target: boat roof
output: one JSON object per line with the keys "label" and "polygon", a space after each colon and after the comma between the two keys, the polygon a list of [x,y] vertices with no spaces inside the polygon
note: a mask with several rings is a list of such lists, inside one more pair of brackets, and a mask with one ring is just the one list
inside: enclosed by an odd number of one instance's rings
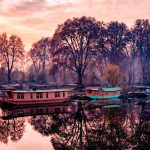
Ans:
{"label": "boat roof", "polygon": [[111,92],[116,91],[118,91],[122,89],[119,87],[105,87],[101,89],[103,90],[102,91],[110,92],[111,90]]}
{"label": "boat roof", "polygon": [[144,86],[140,85],[136,85],[138,86],[134,86],[132,87],[137,88],[141,89],[139,88],[144,89],[142,88],[146,89],[150,89],[150,87],[148,86],[146,86],[142,85]]}
{"label": "boat roof", "polygon": [[89,88],[86,90],[96,90],[94,91],[101,90],[106,92],[110,92],[119,91],[122,89],[119,87],[106,87],[100,88],[94,87],[96,88],[92,87],[94,88]]}
{"label": "boat roof", "polygon": [[74,89],[50,89],[48,90],[16,90],[12,92],[15,93],[35,93],[48,92],[60,92],[71,91]]}

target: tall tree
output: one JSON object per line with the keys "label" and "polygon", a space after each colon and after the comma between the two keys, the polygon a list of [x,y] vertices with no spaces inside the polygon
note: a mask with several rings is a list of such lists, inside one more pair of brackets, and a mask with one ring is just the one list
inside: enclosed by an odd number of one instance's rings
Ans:
{"label": "tall tree", "polygon": [[2,33],[4,34],[0,35],[0,58],[1,60],[5,65],[7,69],[7,75],[8,73],[7,79],[8,77],[8,83],[11,83],[11,74],[13,69],[16,64],[18,65],[19,60],[21,60],[23,58],[24,54],[24,48],[22,40],[16,35],[11,35],[8,40],[7,35],[6,33]]}
{"label": "tall tree", "polygon": [[53,49],[53,53],[54,57],[57,57],[61,65],[71,70],[75,73],[77,77],[77,81],[78,85],[83,86],[83,76],[86,69],[91,59],[94,55],[95,51],[95,48],[94,43],[98,33],[100,23],[95,20],[94,18],[88,17],[80,17],[82,18],[77,18],[69,19],[63,24],[59,25],[54,34],[52,42]]}
{"label": "tall tree", "polygon": [[38,41],[33,44],[32,47],[29,52],[29,56],[31,57],[34,68],[35,69],[36,79],[39,77],[37,76],[44,73],[45,75],[46,70],[46,66],[49,62],[49,58],[50,54],[49,56],[50,52],[49,54],[50,48],[50,40],[47,36],[47,38],[42,38]]}
{"label": "tall tree", "polygon": [[1,67],[0,70],[0,84],[5,83],[7,83],[7,73],[5,67]]}
{"label": "tall tree", "polygon": [[127,27],[124,23],[120,23],[116,21],[117,22],[110,22],[107,26],[106,37],[107,35],[106,39],[105,48],[107,49],[106,53],[107,51],[108,60],[109,58],[110,63],[119,65],[121,61],[125,58],[126,58],[126,47],[129,41],[129,31]]}
{"label": "tall tree", "polygon": [[132,54],[131,56],[135,57],[139,57],[140,58],[140,62],[142,70],[141,81],[138,81],[142,83],[143,83],[145,79],[146,78],[150,79],[148,78],[150,77],[146,76],[148,67],[148,65],[146,69],[145,66],[146,66],[149,61],[150,63],[150,25],[149,20],[139,19],[140,20],[136,20],[134,27],[131,29],[132,39],[132,43],[134,51],[133,49]]}

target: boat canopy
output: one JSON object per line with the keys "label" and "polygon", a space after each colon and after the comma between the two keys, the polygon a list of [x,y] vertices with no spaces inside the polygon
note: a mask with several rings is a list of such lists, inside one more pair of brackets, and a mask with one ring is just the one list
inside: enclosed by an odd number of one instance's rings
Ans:
{"label": "boat canopy", "polygon": [[119,87],[105,87],[101,89],[103,90],[101,91],[109,92],[120,91],[122,89]]}

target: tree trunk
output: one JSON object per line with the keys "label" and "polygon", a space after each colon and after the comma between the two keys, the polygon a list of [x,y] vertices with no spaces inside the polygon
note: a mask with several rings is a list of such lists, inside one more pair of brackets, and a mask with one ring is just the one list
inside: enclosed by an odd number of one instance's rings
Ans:
{"label": "tree trunk", "polygon": [[11,71],[8,71],[8,83],[11,83]]}
{"label": "tree trunk", "polygon": [[144,82],[144,63],[142,58],[140,58],[141,64],[142,73],[141,78],[140,84],[143,84]]}
{"label": "tree trunk", "polygon": [[82,90],[83,86],[83,75],[80,73],[78,73],[78,83],[77,81],[78,87],[77,86],[78,90]]}

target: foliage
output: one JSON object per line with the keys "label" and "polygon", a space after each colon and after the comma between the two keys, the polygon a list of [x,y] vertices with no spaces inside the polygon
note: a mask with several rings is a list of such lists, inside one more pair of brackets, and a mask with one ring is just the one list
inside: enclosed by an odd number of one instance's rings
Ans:
{"label": "foliage", "polygon": [[11,35],[8,40],[7,35],[8,34],[4,33],[0,35],[0,59],[4,66],[5,65],[7,69],[8,78],[8,82],[11,82],[11,75],[12,71],[15,66],[15,65],[19,64],[19,61],[22,61],[24,54],[24,46],[22,40],[16,35]]}
{"label": "foliage", "polygon": [[109,54],[107,54],[109,61],[113,64],[120,64],[121,61],[126,58],[126,47],[129,41],[129,30],[125,24],[124,23],[120,23],[116,21],[117,22],[110,22],[107,27],[106,36],[106,45],[107,53]]}
{"label": "foliage", "polygon": [[50,38],[46,37],[48,38],[42,38],[38,41],[33,44],[31,49],[30,49],[29,53],[28,53],[32,61],[34,67],[36,78],[37,81],[40,75],[41,77],[41,74],[43,74],[43,72],[46,72],[46,68],[49,63],[50,59],[50,48],[51,50],[50,43]]}
{"label": "foliage", "polygon": [[134,58],[139,57],[140,59],[140,63],[142,70],[141,76],[142,80],[138,82],[144,83],[146,78],[147,81],[145,82],[150,82],[149,79],[149,71],[150,53],[150,24],[148,19],[137,19],[134,26],[131,30],[131,43],[132,47],[131,48],[131,52],[130,57],[132,57],[134,61]]}
{"label": "foliage", "polygon": [[104,69],[102,73],[103,75],[103,77],[109,84],[110,85],[113,87],[119,85],[121,83],[122,75],[120,71],[119,66],[111,64],[107,64]]}
{"label": "foliage", "polygon": [[97,22],[94,18],[88,17],[80,17],[82,18],[77,18],[69,19],[63,24],[58,26],[56,30],[51,43],[53,48],[53,56],[57,58],[56,60],[64,67],[65,67],[73,71],[77,76],[77,81],[80,86],[82,86],[83,82],[83,76],[86,69],[91,60],[94,56],[95,52],[94,40],[97,36],[97,34],[100,28],[99,27],[99,22]]}
{"label": "foliage", "polygon": [[[61,83],[78,82],[78,89],[83,88],[85,84],[96,84],[101,82],[98,77],[99,77],[104,67],[108,62],[115,65],[119,65],[121,72],[128,72],[128,76],[126,76],[124,80],[130,84],[140,83],[143,84],[149,84],[150,82],[150,36],[150,24],[148,19],[139,19],[135,21],[135,23],[131,29],[128,28],[125,23],[114,21],[110,22],[106,24],[102,22],[97,21],[95,18],[82,16],[84,17],[70,19],[66,20],[63,24],[59,25],[54,34],[50,39],[50,37],[42,38],[33,44],[28,54],[30,59],[25,58],[28,63],[32,69],[28,69],[27,71],[30,81],[38,82],[40,78],[41,82],[48,80],[56,83]],[[23,58],[24,56],[24,47],[22,41],[18,36],[14,35],[7,37],[6,33],[0,34],[0,69],[2,66],[5,70],[0,70],[1,80],[4,84],[6,73],[8,82],[15,82],[12,79],[14,69],[23,70],[20,64],[21,61],[24,66]],[[48,72],[49,76],[48,77],[46,73]]]}

